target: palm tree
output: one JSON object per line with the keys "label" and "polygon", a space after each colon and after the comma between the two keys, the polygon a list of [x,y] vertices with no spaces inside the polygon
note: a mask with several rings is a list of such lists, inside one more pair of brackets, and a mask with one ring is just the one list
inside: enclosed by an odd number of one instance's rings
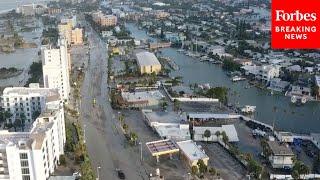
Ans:
{"label": "palm tree", "polygon": [[176,99],[174,99],[174,111],[178,111],[180,108],[180,101]]}
{"label": "palm tree", "polygon": [[224,131],[220,134],[222,135],[222,139],[225,145],[226,145],[229,140],[229,139],[225,131]]}
{"label": "palm tree", "polygon": [[16,132],[18,127],[21,127],[22,124],[21,119],[15,119],[14,124],[13,122],[13,126],[15,130]]}
{"label": "palm tree", "polygon": [[123,125],[124,119],[125,121],[125,116],[122,114],[120,114],[118,118],[118,119],[121,125],[122,123]]}
{"label": "palm tree", "polygon": [[216,131],[215,134],[217,137],[218,140],[221,134],[220,131]]}
{"label": "palm tree", "polygon": [[130,134],[130,138],[131,142],[133,142],[136,146],[136,144],[138,137],[136,133],[132,132]]}
{"label": "palm tree", "polygon": [[206,131],[205,129],[203,136],[207,138],[207,144],[208,142],[208,138],[211,137],[211,131],[207,129]]}
{"label": "palm tree", "polygon": [[129,127],[125,122],[122,126],[125,133],[126,134],[129,128]]}

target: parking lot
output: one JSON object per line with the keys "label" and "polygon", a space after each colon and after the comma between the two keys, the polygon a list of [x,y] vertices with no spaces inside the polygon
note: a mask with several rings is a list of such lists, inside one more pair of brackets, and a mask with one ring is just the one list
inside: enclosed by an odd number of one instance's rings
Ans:
{"label": "parking lot", "polygon": [[206,153],[210,158],[209,163],[209,165],[216,168],[220,174],[220,176],[224,179],[228,180],[241,179],[245,179],[246,171],[244,167],[234,158],[221,146],[217,143],[208,143],[210,144],[204,143],[199,143],[204,149]]}

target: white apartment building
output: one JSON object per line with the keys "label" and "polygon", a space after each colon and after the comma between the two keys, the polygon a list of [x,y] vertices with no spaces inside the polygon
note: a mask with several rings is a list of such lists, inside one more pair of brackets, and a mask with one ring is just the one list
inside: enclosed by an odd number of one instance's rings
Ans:
{"label": "white apartment building", "polygon": [[21,115],[25,115],[25,122],[26,126],[31,125],[38,115],[45,110],[46,102],[53,98],[60,97],[58,91],[58,90],[46,88],[39,88],[39,84],[29,84],[29,88],[23,87],[8,87],[4,89],[2,97],[2,106],[4,110],[9,111],[12,115],[12,117],[8,119],[8,123],[13,123],[17,119],[22,119]]}
{"label": "white apartment building", "polygon": [[65,103],[68,103],[70,91],[69,72],[70,63],[68,54],[67,43],[66,39],[62,36],[59,40],[57,48],[47,47],[43,47],[42,50],[42,60],[43,72],[44,86],[45,88],[58,89],[62,99]]}
{"label": "white apartment building", "polygon": [[251,75],[255,76],[256,79],[266,82],[269,82],[271,79],[279,77],[280,73],[280,66],[276,65],[269,65],[255,66],[257,65],[250,66],[246,65],[241,68],[244,69],[246,74],[247,75]]}
{"label": "white apartment building", "polygon": [[[49,177],[54,171],[59,162],[60,155],[64,154],[64,145],[66,140],[65,133],[64,112],[59,93],[56,91],[55,95],[51,94],[45,98],[45,108],[37,119],[33,123],[29,130],[25,132],[10,132],[6,130],[0,131],[0,180],[44,180],[49,178]],[[18,94],[22,94],[26,92],[24,89],[23,92],[19,92]]]}

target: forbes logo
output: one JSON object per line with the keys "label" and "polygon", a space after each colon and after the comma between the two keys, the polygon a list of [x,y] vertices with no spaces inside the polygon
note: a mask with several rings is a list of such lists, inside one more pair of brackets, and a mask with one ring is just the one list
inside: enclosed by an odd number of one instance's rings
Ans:
{"label": "forbes logo", "polygon": [[300,13],[299,9],[294,12],[288,13],[284,11],[286,10],[276,10],[276,16],[275,21],[293,21],[297,22],[306,21],[316,21],[317,19],[317,13]]}

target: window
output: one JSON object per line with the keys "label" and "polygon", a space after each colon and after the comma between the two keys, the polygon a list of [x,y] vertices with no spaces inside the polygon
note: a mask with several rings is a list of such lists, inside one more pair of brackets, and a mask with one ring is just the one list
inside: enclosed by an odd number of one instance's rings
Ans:
{"label": "window", "polygon": [[22,175],[22,180],[30,180],[30,176],[28,175],[24,175],[23,177]]}
{"label": "window", "polygon": [[29,169],[30,168],[22,168],[21,171],[22,169],[22,174],[30,174]]}
{"label": "window", "polygon": [[27,160],[23,160],[22,162],[21,160],[21,167],[28,167],[28,161]]}
{"label": "window", "polygon": [[20,153],[20,159],[28,159],[28,157],[27,153]]}

